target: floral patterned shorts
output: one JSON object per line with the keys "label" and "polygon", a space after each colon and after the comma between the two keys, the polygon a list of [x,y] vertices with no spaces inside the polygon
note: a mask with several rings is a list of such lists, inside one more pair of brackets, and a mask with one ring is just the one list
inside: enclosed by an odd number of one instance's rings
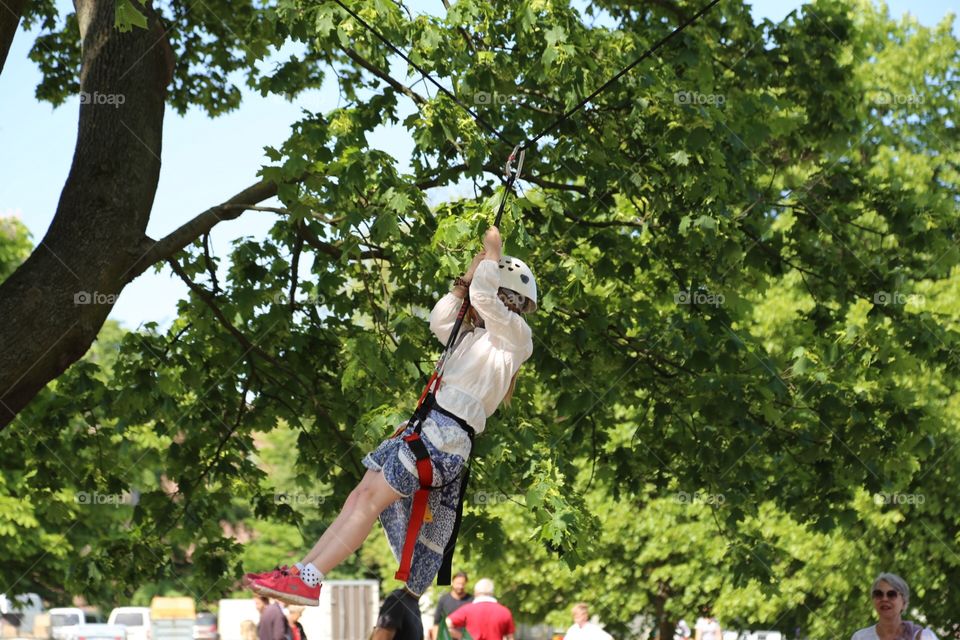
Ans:
{"label": "floral patterned shorts", "polygon": [[[456,516],[463,468],[469,458],[471,446],[469,436],[453,418],[436,411],[431,411],[423,422],[421,437],[430,455],[433,471],[433,486],[438,487],[429,493],[427,511],[413,554],[407,588],[417,594],[422,594],[434,580],[442,563],[444,549],[452,534]],[[420,485],[416,469],[416,458],[402,437],[411,434],[414,427],[408,426],[399,437],[387,439],[362,460],[367,469],[382,472],[385,481],[403,497],[386,508],[379,517],[394,556],[399,561],[406,538],[414,494]]]}

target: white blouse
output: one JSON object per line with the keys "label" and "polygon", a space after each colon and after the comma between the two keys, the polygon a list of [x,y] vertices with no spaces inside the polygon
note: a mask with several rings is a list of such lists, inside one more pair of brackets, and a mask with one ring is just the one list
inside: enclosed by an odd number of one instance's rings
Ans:
{"label": "white blouse", "polygon": [[[879,640],[879,637],[876,631],[876,625],[861,629],[854,633],[851,640]],[[922,640],[938,640],[936,635],[929,629],[924,628],[919,638]]]}
{"label": "white blouse", "polygon": [[[446,361],[442,382],[436,398],[440,406],[464,419],[479,434],[484,430],[486,418],[494,413],[508,390],[511,378],[533,353],[532,331],[522,316],[509,310],[497,296],[500,283],[498,262],[484,259],[477,267],[470,288],[470,303],[483,320],[485,327],[458,336],[459,343]],[[430,315],[430,328],[442,344],[446,344],[463,300],[449,292],[436,303]]]}

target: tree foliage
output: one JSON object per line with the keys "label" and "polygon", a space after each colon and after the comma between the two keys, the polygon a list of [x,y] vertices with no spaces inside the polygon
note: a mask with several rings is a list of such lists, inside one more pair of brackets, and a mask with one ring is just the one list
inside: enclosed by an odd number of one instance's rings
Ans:
{"label": "tree foliage", "polygon": [[[936,626],[956,626],[959,517],[947,492],[959,478],[957,419],[958,45],[948,21],[934,29],[895,20],[869,3],[818,0],[777,23],[753,21],[747,6],[725,2],[528,152],[522,192],[511,201],[503,225],[509,252],[536,266],[542,311],[531,318],[536,352],[521,374],[514,405],[498,412],[477,444],[474,489],[517,502],[469,512],[462,541],[476,567],[496,572],[506,599],[531,617],[559,614],[571,597],[593,600],[621,632],[632,615],[646,610],[665,624],[708,601],[727,619],[808,631],[811,637],[836,637],[868,623],[865,589],[876,570],[900,570],[916,587],[915,604]],[[20,414],[24,425],[0,432],[5,452],[3,499],[17,506],[0,517],[0,536],[17,540],[0,576],[50,594],[62,575],[66,591],[117,599],[141,582],[174,577],[195,595],[230,591],[241,574],[241,545],[223,534],[222,521],[267,520],[318,530],[362,473],[361,456],[406,416],[437,352],[424,320],[429,307],[463,267],[502,194],[495,174],[509,150],[442,94],[416,93],[417,73],[392,78],[390,51],[334,4],[283,0],[271,6],[211,1],[189,11],[179,2],[159,3],[178,60],[169,101],[179,111],[198,105],[214,115],[238,106],[237,73],[259,91],[293,97],[335,75],[343,100],[336,110],[305,115],[273,149],[260,175],[276,185],[283,210],[268,237],[240,239],[228,257],[212,256],[200,239],[169,262],[191,291],[168,330],[153,326],[123,336],[109,376],[94,357],[77,363]],[[513,143],[534,136],[695,10],[695,4],[595,2],[581,12],[558,0],[528,0],[511,4],[460,0],[441,15],[413,15],[394,2],[371,0],[352,5]],[[57,103],[77,84],[75,26],[48,7],[34,54],[45,74],[38,96]],[[370,142],[385,124],[402,125],[414,140],[409,173]],[[128,510],[83,509],[77,492],[119,493],[134,486],[141,494]],[[266,474],[257,438],[278,428],[289,430],[288,454]],[[275,499],[279,483],[325,500],[305,512]],[[268,70],[257,61],[287,41],[303,51]],[[473,196],[450,198],[449,185],[473,184]],[[227,278],[215,275],[219,259],[228,261]]]}

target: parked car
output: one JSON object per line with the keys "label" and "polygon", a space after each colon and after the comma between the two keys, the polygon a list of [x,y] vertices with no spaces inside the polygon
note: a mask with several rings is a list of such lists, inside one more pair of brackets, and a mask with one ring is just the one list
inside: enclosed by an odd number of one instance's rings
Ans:
{"label": "parked car", "polygon": [[126,626],[126,640],[151,640],[151,616],[149,607],[119,607],[112,610],[107,623],[112,625],[116,624]]}
{"label": "parked car", "polygon": [[199,612],[197,614],[193,629],[193,636],[194,640],[219,640],[219,636],[217,624],[217,616],[210,612]]}
{"label": "parked car", "polygon": [[54,640],[66,640],[68,636],[73,635],[73,627],[82,624],[92,624],[103,623],[104,621],[98,613],[77,607],[58,607],[49,609],[51,635]]}
{"label": "parked car", "polygon": [[68,631],[63,640],[127,640],[127,631],[125,627],[119,624],[85,623],[80,624],[67,627]]}

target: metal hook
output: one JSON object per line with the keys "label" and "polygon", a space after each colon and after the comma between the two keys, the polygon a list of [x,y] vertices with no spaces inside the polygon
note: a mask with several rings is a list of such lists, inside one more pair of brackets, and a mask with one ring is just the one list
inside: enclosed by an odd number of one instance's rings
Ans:
{"label": "metal hook", "polygon": [[[525,148],[521,148],[521,145],[517,144],[509,155],[504,168],[504,177],[511,182],[519,177],[522,168],[525,155]],[[515,170],[513,164],[517,156],[519,150],[519,162]]]}

